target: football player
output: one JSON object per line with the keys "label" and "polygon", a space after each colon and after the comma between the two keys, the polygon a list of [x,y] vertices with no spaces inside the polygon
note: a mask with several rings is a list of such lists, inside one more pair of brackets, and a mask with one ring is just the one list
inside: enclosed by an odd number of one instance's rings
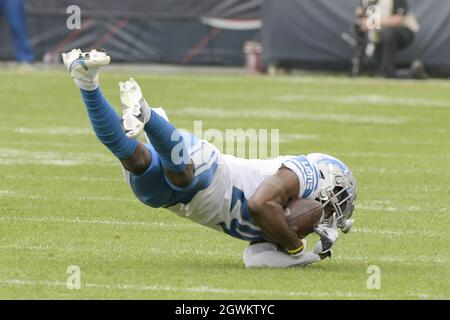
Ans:
{"label": "football player", "polygon": [[[356,197],[356,181],[347,166],[339,160],[324,154],[312,154],[305,156],[282,156],[268,160],[247,160],[223,154],[213,145],[186,132],[181,132],[170,123],[163,109],[150,107],[143,97],[139,85],[132,79],[119,83],[123,112],[121,118],[101,94],[98,82],[98,69],[110,63],[110,58],[107,53],[94,50],[84,53],[77,48],[62,55],[64,63],[80,90],[90,120],[97,137],[121,162],[127,180],[136,197],[146,205],[156,208],[163,207],[197,223],[226,233],[236,238],[250,242],[250,246],[244,250],[243,259],[246,267],[279,267],[304,266],[330,256],[332,247],[338,237],[338,228],[347,233],[352,225],[351,215]],[[287,223],[284,210],[289,200],[298,198],[312,198],[322,202],[326,213],[314,231],[321,237],[313,251],[305,251],[305,240],[299,238]],[[148,143],[141,143],[136,138],[143,131]]]}

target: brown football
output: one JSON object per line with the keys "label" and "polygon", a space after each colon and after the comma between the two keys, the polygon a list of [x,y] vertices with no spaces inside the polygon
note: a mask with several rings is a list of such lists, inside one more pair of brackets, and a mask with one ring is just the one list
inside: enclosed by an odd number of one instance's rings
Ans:
{"label": "brown football", "polygon": [[285,209],[285,214],[289,225],[300,238],[304,238],[308,235],[313,232],[313,230],[318,224],[323,214],[323,208],[320,202],[310,199],[295,199],[290,201],[289,201]]}

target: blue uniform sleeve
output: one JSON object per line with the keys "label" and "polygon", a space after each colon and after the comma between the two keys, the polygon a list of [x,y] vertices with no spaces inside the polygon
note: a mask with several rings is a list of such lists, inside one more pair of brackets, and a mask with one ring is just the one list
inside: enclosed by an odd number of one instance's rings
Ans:
{"label": "blue uniform sleeve", "polygon": [[315,164],[307,159],[307,157],[302,155],[303,156],[293,157],[288,159],[283,162],[283,166],[293,171],[298,176],[300,188],[299,189],[299,198],[316,198],[319,185],[319,171]]}

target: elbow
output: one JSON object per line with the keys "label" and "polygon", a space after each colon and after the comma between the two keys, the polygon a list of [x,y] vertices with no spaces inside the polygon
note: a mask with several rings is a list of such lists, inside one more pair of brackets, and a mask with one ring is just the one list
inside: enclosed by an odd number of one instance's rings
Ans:
{"label": "elbow", "polygon": [[264,203],[253,197],[251,197],[248,201],[247,203],[249,212],[252,218],[257,220],[262,214],[262,213],[264,210]]}
{"label": "elbow", "polygon": [[263,219],[267,214],[268,213],[273,211],[274,209],[274,203],[271,201],[260,200],[252,197],[248,200],[248,209],[251,216],[254,220],[256,220]]}

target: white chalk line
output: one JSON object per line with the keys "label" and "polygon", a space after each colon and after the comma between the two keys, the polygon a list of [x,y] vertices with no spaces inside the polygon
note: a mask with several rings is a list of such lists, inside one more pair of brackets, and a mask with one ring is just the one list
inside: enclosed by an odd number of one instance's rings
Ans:
{"label": "white chalk line", "polygon": [[98,141],[93,140],[93,144],[89,144],[85,142],[72,142],[74,141],[66,142],[46,140],[44,141],[36,139],[30,140],[31,139],[23,140],[13,140],[11,139],[7,141],[1,141],[0,146],[3,148],[17,148],[18,146],[22,146],[28,148],[32,145],[34,148],[39,147],[42,149],[50,150],[54,150],[56,148],[64,148],[65,150],[69,150],[73,151],[76,148],[80,148],[82,152],[86,152],[86,148],[92,148],[98,151],[99,145]]}
{"label": "white chalk line", "polygon": [[[153,222],[116,220],[96,219],[85,219],[78,217],[39,216],[30,216],[26,217],[18,216],[0,216],[0,221],[7,223],[70,223],[84,225],[106,225],[132,227],[155,228],[162,228],[187,230],[198,229],[211,231],[211,229],[201,225],[188,222],[184,223],[168,223],[152,221]],[[424,233],[428,236],[437,236],[445,238],[445,234],[438,233],[431,231],[406,229],[397,230],[361,227],[353,227],[350,233],[363,234],[369,234],[373,236],[386,237],[398,237],[422,235]]]}
{"label": "white chalk line", "polygon": [[252,110],[238,110],[240,111],[208,108],[188,107],[189,108],[178,109],[173,112],[176,115],[182,115],[197,116],[200,118],[221,118],[234,119],[238,118],[253,119],[302,120],[315,121],[324,122],[322,121],[345,123],[358,123],[381,124],[395,125],[407,123],[409,119],[403,116],[390,117],[379,115],[364,115],[337,113],[318,113],[298,112],[276,109]]}
{"label": "white chalk line", "polygon": [[[323,95],[323,93],[317,90],[307,90],[303,88],[301,93],[297,94],[284,94],[268,95],[264,96],[264,100],[279,102],[293,103],[310,102],[322,102],[329,105],[331,103],[335,105],[355,105],[361,108],[366,108],[372,106],[380,107],[381,106],[388,106],[392,108],[399,107],[435,108],[449,108],[450,104],[446,101],[442,100],[406,97],[396,97],[380,94],[368,94],[364,95],[346,94],[339,94]],[[234,92],[234,93],[226,92],[228,93],[214,93],[214,99],[221,99],[247,101],[259,101],[262,97],[260,93],[256,94],[251,92],[241,93]],[[198,95],[211,100],[211,94],[203,94]]]}
{"label": "white chalk line", "polygon": [[[205,286],[191,287],[178,287],[167,285],[154,284],[150,285],[140,284],[102,284],[86,282],[81,284],[81,290],[86,289],[95,289],[127,291],[161,292],[190,293],[203,293],[214,294],[237,295],[244,294],[242,295],[262,296],[277,297],[281,296],[292,297],[331,297],[354,298],[384,298],[383,294],[356,293],[336,291],[324,292],[291,291],[271,290],[241,289],[237,289],[214,287]],[[10,286],[34,286],[57,287],[66,287],[68,283],[60,281],[36,280],[12,279],[0,280],[0,284]],[[439,298],[441,297],[426,293],[407,293],[403,294],[393,295],[398,296],[414,297],[422,299]]]}
{"label": "white chalk line", "polygon": [[336,156],[342,156],[343,158],[347,157],[366,158],[366,157],[373,158],[391,158],[396,157],[397,160],[403,158],[414,159],[421,158],[440,160],[450,159],[450,153],[445,154],[434,154],[418,153],[390,152],[349,152],[344,154],[340,153],[336,153]]}
{"label": "white chalk line", "polygon": [[423,207],[416,205],[409,205],[395,206],[395,201],[387,199],[381,200],[370,200],[360,201],[356,203],[355,208],[358,210],[363,210],[375,212],[407,212],[414,213],[437,212],[437,213],[444,212],[450,210],[450,206],[446,206],[443,202],[442,206],[436,207],[426,206],[428,207]]}
{"label": "white chalk line", "polygon": [[262,79],[268,82],[279,83],[286,83],[291,84],[300,83],[315,84],[320,85],[327,84],[331,84],[335,86],[349,86],[353,88],[357,86],[366,85],[385,86],[388,84],[392,84],[398,87],[409,89],[414,89],[426,87],[437,87],[449,89],[450,87],[446,80],[433,80],[425,82],[416,80],[405,80],[398,83],[398,80],[378,79],[371,78],[349,79],[351,78],[324,76],[322,77],[308,76],[303,75],[298,77],[291,77],[293,76],[285,77],[268,78]]}
{"label": "white chalk line", "polygon": [[[366,204],[356,203],[356,206],[355,206],[357,210],[364,210],[378,212],[424,212],[425,210],[417,206],[401,207],[396,207],[383,204]],[[433,210],[429,208],[425,211]]]}
{"label": "white chalk line", "polygon": [[[95,219],[85,219],[78,217],[38,216],[40,217],[32,216],[25,217],[23,216],[12,216],[2,215],[0,217],[0,221],[7,222],[40,223],[71,223],[85,225],[108,225],[129,226],[148,227],[152,228],[156,227],[163,228],[191,229],[193,228],[211,230],[208,228],[199,224],[189,223],[174,223],[154,222],[135,221]],[[361,227],[354,227],[351,231],[351,233],[358,233],[379,235],[402,236],[417,235],[420,230],[402,230],[380,229],[376,229]],[[425,232],[430,235],[434,235],[432,231]]]}
{"label": "white chalk line", "polygon": [[39,127],[38,128],[22,127],[17,128],[13,131],[20,134],[30,134],[34,135],[38,134],[49,135],[55,135],[59,136],[62,135],[66,136],[87,135],[93,135],[93,131],[91,128],[77,127],[66,127]]}
{"label": "white chalk line", "polygon": [[[419,193],[419,195],[422,195],[426,197],[430,196],[426,193],[435,192],[446,192],[450,190],[450,186],[442,185],[425,185],[419,184],[421,185],[414,185],[408,186],[408,191],[414,193]],[[386,191],[386,187],[387,186],[379,184],[381,185],[375,184],[377,185],[365,185],[364,188],[365,191]],[[395,193],[394,191],[390,192],[390,194],[394,194],[403,195],[404,194],[402,190],[398,190]],[[356,170],[353,170],[354,173],[360,170]]]}
{"label": "white chalk line", "polygon": [[9,190],[0,190],[0,196],[12,196],[17,194],[13,191]]}
{"label": "white chalk line", "polygon": [[[376,167],[364,167],[356,166],[352,168],[352,171],[361,173],[390,174],[425,174],[442,175],[449,176],[450,172],[429,168],[425,168],[421,169],[417,168],[405,168],[397,169],[399,168]],[[98,165],[98,162],[94,161],[74,161],[70,160],[65,162],[67,166],[74,165],[80,165],[85,164],[94,165]],[[42,176],[22,175],[5,175],[4,178],[10,179],[8,178],[15,177],[19,179],[25,178],[37,180]],[[102,178],[98,177],[90,179],[89,177],[85,176],[77,180],[103,180],[110,181],[115,179],[106,178]],[[21,164],[25,162],[17,162],[12,159],[7,159],[9,160],[3,161],[9,165]],[[111,158],[107,165],[110,166],[114,166],[118,167],[118,163],[115,159]],[[42,164],[43,162],[39,161],[27,160],[30,164]],[[64,180],[64,176],[60,176],[54,175],[55,179]],[[58,162],[59,161],[53,162],[55,161],[51,160],[46,162],[50,165]],[[76,180],[73,176],[68,176],[68,179]],[[398,158],[398,155],[393,154],[390,156]],[[44,178],[44,179],[52,180],[48,178]],[[103,166],[105,165],[101,164]]]}
{"label": "white chalk line", "polygon": [[[390,175],[395,174],[418,174],[422,175],[431,174],[445,175],[446,176],[450,175],[450,172],[446,172],[441,170],[436,170],[428,168],[414,169],[416,168],[407,168],[397,169],[382,167],[353,167],[352,170],[353,172],[364,173],[370,173]],[[393,155],[392,155],[392,157],[398,157]]]}
{"label": "white chalk line", "polygon": [[[450,263],[450,259],[447,257],[431,256],[421,256],[417,255],[412,257],[386,256],[345,256],[341,254],[333,256],[333,260],[338,261],[373,263],[399,263],[413,265],[436,264],[446,264]],[[13,244],[0,246],[0,250],[49,251],[72,252],[90,252],[94,254],[110,251],[117,252],[122,252],[128,254],[133,254],[130,248],[114,246],[115,247],[87,247],[83,248],[61,247],[44,245],[32,246]],[[148,248],[139,248],[147,253],[151,253],[165,256],[169,255],[178,258],[184,256],[217,257],[223,258],[224,257],[239,259],[243,256],[240,252],[233,252],[221,250],[217,250],[181,249],[163,249],[150,247]]]}
{"label": "white chalk line", "polygon": [[15,198],[29,200],[52,201],[66,201],[64,202],[71,201],[96,201],[119,202],[132,203],[136,204],[137,200],[133,198],[122,198],[106,196],[52,196],[45,196],[37,194],[19,194],[13,191],[7,190],[0,190],[0,197],[7,198]]}
{"label": "white chalk line", "polygon": [[382,229],[375,229],[360,227],[352,227],[351,232],[352,233],[361,233],[370,234],[389,235],[396,236],[413,235],[418,233],[411,230],[392,230],[386,229],[388,230]]}
{"label": "white chalk line", "polygon": [[[28,128],[23,127],[15,129],[15,133],[28,134],[35,134],[52,135],[63,136],[86,135],[93,135],[92,129],[88,129],[79,127],[50,127],[32,128]],[[319,136],[310,134],[281,134],[280,138],[284,142],[304,140],[317,140]],[[50,143],[46,142],[43,143],[48,144]],[[68,146],[72,144],[65,144]],[[53,143],[49,144],[53,145]]]}
{"label": "white chalk line", "polygon": [[280,134],[280,142],[283,143],[288,143],[300,141],[311,141],[318,140],[320,139],[319,135],[315,134],[287,134],[289,133],[283,134],[284,133]]}
{"label": "white chalk line", "polygon": [[420,265],[429,264],[442,264],[446,265],[450,262],[449,258],[433,256],[414,256],[414,258],[407,258],[395,256],[375,256],[371,257],[367,256],[348,256],[336,255],[335,257],[336,261],[340,261],[340,260],[344,261],[372,263],[384,262],[385,263],[395,263]]}
{"label": "white chalk line", "polygon": [[[109,247],[87,247],[83,248],[61,247],[51,246],[47,245],[31,246],[13,244],[5,245],[0,246],[0,250],[47,251],[72,252],[88,252],[96,254],[98,253],[111,251],[114,252],[120,252],[133,255],[133,251],[128,248],[115,246]],[[142,256],[141,250],[147,253],[157,254],[160,255],[177,257],[184,256],[218,257],[223,257],[240,258],[242,254],[238,253],[233,254],[229,252],[208,250],[188,249],[170,249],[146,248],[140,247],[142,248],[138,248],[140,252],[139,255]]]}
{"label": "white chalk line", "polygon": [[85,219],[77,217],[73,217],[69,218],[65,217],[50,216],[34,217],[6,216],[0,216],[0,221],[9,222],[17,222],[40,223],[72,223],[84,225],[106,225],[129,226],[151,227],[172,228],[190,229],[195,228],[202,228],[202,226],[194,224],[187,223],[183,224],[156,222],[127,221],[121,220],[109,220]]}
{"label": "white chalk line", "polygon": [[426,213],[430,212],[437,213],[446,212],[450,212],[450,206],[446,206],[443,202],[442,206],[436,207],[426,206],[428,207],[421,207],[417,205],[401,206],[394,206],[393,201],[389,200],[369,200],[367,201],[361,201],[356,203],[355,208],[358,210],[362,210],[376,212],[399,212],[422,213]]}
{"label": "white chalk line", "polygon": [[32,164],[58,166],[71,166],[95,164],[105,166],[105,165],[112,166],[117,166],[116,162],[112,161],[113,158],[100,153],[87,153],[67,152],[33,151],[16,149],[0,148],[0,165],[15,165]]}
{"label": "white chalk line", "polygon": [[[123,198],[108,196],[45,196],[37,194],[28,194],[18,193],[12,190],[4,189],[0,189],[0,198],[12,198],[43,201],[95,201],[118,202],[137,204],[137,200],[131,196],[128,198]],[[416,205],[404,206],[394,206],[391,201],[386,201],[384,200],[380,201],[374,200],[376,201],[356,202],[356,209],[377,212],[409,212],[413,213],[424,212],[422,213],[431,212],[450,212],[450,207],[445,206],[435,207],[428,206],[424,208]]]}
{"label": "white chalk line", "polygon": [[90,163],[85,161],[69,160],[62,160],[42,159],[38,160],[29,158],[15,159],[11,158],[9,159],[0,159],[0,165],[5,166],[28,165],[38,165],[55,166],[59,166],[66,167],[83,165],[94,164],[94,162]]}
{"label": "white chalk line", "polygon": [[[89,176],[52,175],[50,176],[46,175],[14,174],[5,175],[1,176],[2,179],[15,180],[23,180],[38,181],[42,180],[51,181],[69,181],[92,182],[111,182],[122,183],[124,180],[123,176],[119,173],[117,178],[113,178]],[[384,173],[388,174],[404,174],[409,173],[414,174],[418,173],[425,174],[443,174],[450,175],[450,173],[443,173],[438,171],[420,170],[407,170],[403,171],[397,170],[388,171],[384,168],[376,169],[366,169],[358,167],[354,167],[352,171],[355,173],[358,172],[366,172],[382,174]],[[419,185],[413,185],[408,187],[409,192],[413,191],[422,194],[430,192],[436,192],[440,191],[445,192],[450,190],[450,187],[445,185],[426,185],[423,184]],[[386,187],[382,185],[377,185],[365,185],[363,190],[386,190]]]}
{"label": "white chalk line", "polygon": [[40,176],[26,174],[22,175],[5,175],[1,177],[5,179],[16,180],[26,180],[39,181],[37,180],[56,181],[60,180],[65,181],[69,181],[92,182],[117,182],[119,183],[124,181],[123,175],[119,178],[93,177],[95,176],[68,176],[70,175],[65,176],[51,175],[52,176],[44,175],[38,175]]}
{"label": "white chalk line", "polygon": [[271,100],[275,101],[291,103],[294,102],[317,102],[332,103],[336,105],[356,105],[362,108],[373,106],[391,106],[389,107],[398,106],[430,108],[449,108],[450,104],[448,102],[440,100],[423,99],[415,98],[393,97],[378,94],[364,95],[343,95],[323,96],[316,94],[287,94],[285,95],[276,95],[271,97]]}
{"label": "white chalk line", "polygon": [[[398,145],[400,144],[417,146],[418,144],[438,146],[445,146],[450,144],[447,140],[440,141],[432,140],[422,141],[407,139],[393,139],[389,140],[383,139],[378,139],[373,137],[364,140],[360,139],[352,139],[351,137],[347,137],[345,142],[364,142],[387,145]],[[82,127],[77,127],[69,128],[63,127],[49,128],[46,127],[42,128],[20,128],[21,131],[30,132],[30,133],[37,132],[43,134],[54,135],[52,134],[60,128],[58,136],[71,136],[75,135],[74,133],[80,132],[84,134],[88,132],[93,136],[93,133]],[[324,141],[338,141],[333,137],[325,137],[314,134],[280,133],[280,143],[289,143],[299,141],[312,141],[320,139]],[[50,141],[34,140],[33,142],[33,146],[47,146],[51,148],[59,147],[72,148],[75,146],[85,148],[87,144],[83,143]],[[30,141],[13,141],[12,145],[16,146],[21,145],[30,146]],[[7,130],[8,132],[14,129],[12,128],[11,130]],[[4,141],[8,143],[12,141]],[[66,131],[71,132],[66,134]]]}

